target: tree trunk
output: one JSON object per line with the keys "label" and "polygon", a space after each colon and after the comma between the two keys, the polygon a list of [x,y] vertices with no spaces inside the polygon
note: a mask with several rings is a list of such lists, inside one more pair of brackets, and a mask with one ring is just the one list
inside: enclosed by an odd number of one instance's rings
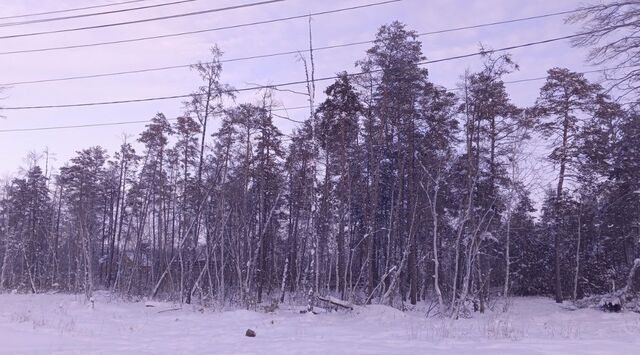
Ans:
{"label": "tree trunk", "polygon": [[576,264],[574,276],[573,289],[573,301],[577,300],[578,292],[579,275],[580,267],[580,260],[581,238],[581,219],[582,207],[581,209],[582,204],[580,202],[580,206],[577,221],[578,225],[577,232],[576,258]]}
{"label": "tree trunk", "polygon": [[[560,164],[560,168],[557,188],[556,203],[556,213],[560,213],[562,209],[563,185],[565,175],[567,154],[569,122],[568,113],[565,116],[563,124],[563,134],[561,150]],[[556,303],[562,303],[563,298],[562,295],[561,266],[560,239],[560,223],[556,223],[554,227],[554,237],[555,259],[555,299]],[[558,219],[556,216],[556,222]]]}
{"label": "tree trunk", "polygon": [[507,298],[509,294],[509,290],[510,268],[511,265],[510,260],[510,243],[511,221],[511,215],[507,216],[506,227],[506,231],[505,254],[505,276],[503,294],[504,297]]}

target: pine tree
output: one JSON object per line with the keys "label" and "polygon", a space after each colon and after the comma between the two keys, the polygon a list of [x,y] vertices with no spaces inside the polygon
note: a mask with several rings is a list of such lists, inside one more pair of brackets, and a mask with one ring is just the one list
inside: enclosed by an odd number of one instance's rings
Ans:
{"label": "pine tree", "polygon": [[[371,112],[365,137],[368,141],[371,166],[368,241],[368,294],[372,297],[380,282],[384,284],[381,291],[384,301],[392,302],[392,296],[399,290],[403,301],[408,291],[411,304],[417,303],[418,291],[416,225],[418,202],[415,198],[418,185],[416,174],[416,128],[415,121],[418,115],[416,108],[421,86],[427,76],[427,70],[418,65],[424,58],[416,32],[408,30],[399,21],[380,27],[373,45],[367,52],[367,58],[358,63],[372,78]],[[376,262],[379,252],[384,252],[383,258],[385,265]],[[384,271],[383,279],[379,280],[377,275]],[[408,286],[404,276],[408,276]]]}
{"label": "pine tree", "polygon": [[455,146],[458,142],[459,124],[457,120],[455,95],[430,83],[426,83],[419,99],[419,107],[420,117],[418,123],[418,129],[421,133],[421,139],[418,145],[418,162],[421,168],[419,184],[428,202],[428,206],[431,216],[431,243],[425,240],[425,255],[429,255],[429,249],[433,258],[433,286],[440,309],[444,310],[444,303],[441,280],[441,260],[440,253],[443,231],[446,227],[445,213],[447,208],[455,208],[448,199],[448,180],[451,174],[452,164],[455,157]]}
{"label": "pine tree", "polygon": [[68,285],[72,289],[78,289],[82,287],[88,299],[93,295],[95,276],[94,271],[96,262],[95,253],[97,242],[96,237],[99,233],[101,227],[100,217],[102,213],[101,201],[104,166],[107,156],[105,150],[100,147],[93,147],[78,152],[76,157],[71,159],[71,165],[60,168],[60,184],[64,186],[66,203],[71,213],[75,239],[72,246],[68,246],[68,252],[73,255],[76,272],[74,277],[75,286]]}
{"label": "pine tree", "polygon": [[467,74],[463,86],[464,92],[461,98],[461,110],[466,119],[465,129],[467,150],[466,155],[466,209],[459,224],[458,235],[467,234],[464,243],[467,247],[465,251],[466,257],[460,297],[454,311],[454,317],[459,313],[461,305],[474,283],[479,300],[479,311],[484,312],[486,302],[489,295],[490,282],[489,278],[490,262],[484,255],[483,249],[497,249],[497,234],[501,229],[502,213],[505,208],[503,191],[508,184],[505,167],[508,159],[509,143],[526,137],[516,136],[517,129],[525,123],[521,121],[521,110],[511,103],[501,76],[519,68],[506,53],[498,57],[486,56],[483,70],[477,73]]}
{"label": "pine tree", "polygon": [[[360,117],[363,109],[358,96],[346,73],[340,73],[337,80],[324,91],[327,97],[317,110],[318,121],[317,138],[324,157],[324,181],[321,187],[322,192],[320,212],[321,219],[320,223],[321,235],[325,245],[330,238],[329,233],[333,224],[334,228],[336,246],[335,265],[336,291],[345,297],[348,283],[347,258],[348,253],[346,247],[355,240],[354,224],[359,216],[354,204],[356,198],[355,185],[361,177],[360,165],[357,159],[360,154],[358,141]],[[325,269],[331,270],[333,265],[328,265]]]}
{"label": "pine tree", "polygon": [[197,229],[191,226],[198,223],[199,205],[199,198],[197,181],[198,161],[198,141],[197,136],[200,132],[201,125],[189,116],[180,116],[173,127],[177,140],[173,152],[181,172],[179,183],[181,187],[180,208],[181,213],[179,233],[181,239],[179,249],[181,265],[181,282],[185,303],[190,304],[195,285],[195,275],[196,271],[198,239]]}
{"label": "pine tree", "polygon": [[[563,198],[563,191],[566,177],[575,166],[578,149],[578,137],[581,127],[581,118],[591,114],[595,95],[599,89],[599,86],[589,83],[582,74],[572,72],[567,69],[555,68],[549,70],[547,79],[541,90],[532,114],[540,118],[537,128],[544,137],[551,139],[549,160],[559,165],[558,179],[556,193],[556,200],[558,205],[555,210],[560,214],[560,205]],[[548,230],[553,234],[555,253],[555,300],[560,303],[563,299],[561,277],[561,253],[560,226],[552,227]]]}

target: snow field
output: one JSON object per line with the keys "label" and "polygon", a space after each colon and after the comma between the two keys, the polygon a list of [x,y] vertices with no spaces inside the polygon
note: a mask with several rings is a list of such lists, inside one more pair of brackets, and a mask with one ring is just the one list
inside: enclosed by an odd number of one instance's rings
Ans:
{"label": "snow field", "polygon": [[[333,354],[640,354],[640,315],[632,312],[616,314],[587,309],[572,311],[545,298],[516,298],[507,313],[498,312],[499,304],[495,311],[482,315],[475,313],[471,319],[454,320],[424,316],[425,304],[405,313],[387,306],[375,305],[357,308],[353,311],[342,311],[316,315],[299,313],[300,307],[283,306],[273,314],[244,310],[210,311],[191,305],[176,310],[177,305],[159,302],[128,302],[112,299],[106,294],[97,294],[94,308],[80,295],[30,295],[4,294],[0,297],[0,354]],[[248,327],[258,333],[255,338],[244,337]]]}

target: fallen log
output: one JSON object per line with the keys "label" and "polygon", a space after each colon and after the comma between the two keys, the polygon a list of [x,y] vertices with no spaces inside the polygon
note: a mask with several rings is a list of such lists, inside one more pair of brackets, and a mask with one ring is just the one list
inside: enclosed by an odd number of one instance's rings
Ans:
{"label": "fallen log", "polygon": [[170,308],[172,309],[167,309],[156,312],[158,313],[163,313],[168,312],[181,310],[181,308]]}
{"label": "fallen log", "polygon": [[317,296],[318,300],[329,303],[336,306],[344,308],[349,310],[353,310],[353,306],[349,302],[338,299],[331,296],[325,297],[321,296]]}

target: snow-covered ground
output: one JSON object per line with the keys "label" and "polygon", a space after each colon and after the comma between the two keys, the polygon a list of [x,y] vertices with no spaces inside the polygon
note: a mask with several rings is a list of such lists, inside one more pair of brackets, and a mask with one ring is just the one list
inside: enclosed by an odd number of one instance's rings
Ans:
{"label": "snow-covered ground", "polygon": [[[509,313],[496,312],[456,321],[425,316],[418,310],[403,313],[392,308],[377,305],[358,307],[353,312],[336,312],[318,315],[302,314],[295,308],[282,308],[271,314],[242,310],[215,312],[194,307],[175,310],[172,304],[156,303],[147,308],[144,302],[133,303],[111,300],[105,295],[97,296],[94,309],[79,295],[22,295],[2,294],[0,298],[0,353],[7,354],[295,354],[582,354],[640,354],[640,314],[632,313],[611,314],[593,310],[570,311],[545,298],[515,298]],[[251,338],[244,336],[247,328],[255,329],[257,337]]]}

